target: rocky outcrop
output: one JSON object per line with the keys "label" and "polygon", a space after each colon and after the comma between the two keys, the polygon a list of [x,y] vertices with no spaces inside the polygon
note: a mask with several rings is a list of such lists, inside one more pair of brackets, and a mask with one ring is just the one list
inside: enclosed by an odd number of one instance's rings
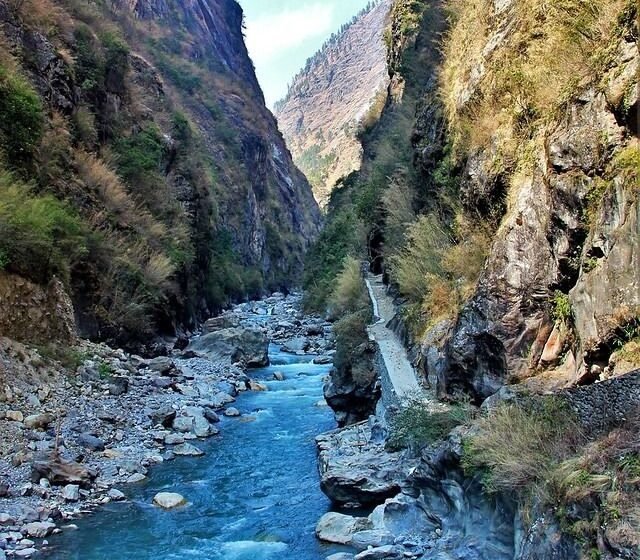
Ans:
{"label": "rocky outcrop", "polygon": [[212,361],[227,361],[231,363],[241,362],[248,367],[262,367],[268,365],[269,361],[268,354],[268,346],[269,342],[265,331],[257,328],[245,328],[234,328],[222,329],[199,337],[191,343],[188,349],[205,355]]}
{"label": "rocky outcrop", "polygon": [[[530,172],[513,175],[505,195],[504,167],[497,164],[500,156],[493,148],[469,155],[463,177],[463,199],[497,201],[488,205],[501,215],[499,198],[508,196],[504,214],[491,243],[488,259],[475,292],[460,314],[445,349],[445,359],[439,372],[442,390],[465,390],[481,401],[507,383],[519,382],[544,370],[552,370],[567,383],[595,381],[608,362],[614,340],[622,338],[620,331],[637,320],[640,298],[639,231],[637,195],[628,165],[638,165],[624,160],[639,149],[633,137],[632,117],[627,111],[637,105],[637,84],[638,52],[628,37],[611,38],[613,52],[617,53],[603,79],[604,91],[590,85],[575,93],[565,115],[532,150]],[[493,42],[485,53],[487,60],[506,43],[514,31],[512,10],[507,9],[495,14]],[[565,303],[575,342],[558,341],[556,306]],[[466,93],[458,99],[461,108],[472,101],[481,78],[469,82]],[[552,344],[560,345],[549,360]],[[627,91],[624,103],[620,99],[620,91]]]}
{"label": "rocky outcrop", "polygon": [[386,63],[386,50],[383,37],[392,0],[383,0],[374,3],[359,14],[336,35],[329,39],[322,49],[307,61],[307,65],[294,79],[285,98],[276,104],[275,113],[280,127],[298,165],[311,181],[315,196],[321,206],[326,206],[333,187],[339,179],[360,168],[362,149],[357,134],[360,127],[371,125],[385,101],[388,78]]}
{"label": "rocky outcrop", "polygon": [[406,482],[407,474],[415,464],[398,452],[386,452],[384,446],[384,439],[380,437],[379,426],[373,429],[376,438],[372,436],[372,428],[367,421],[316,437],[319,456],[320,485],[324,493],[336,504],[353,506],[362,505],[380,504],[386,499],[396,495]]}
{"label": "rocky outcrop", "polygon": [[373,343],[367,342],[355,347],[346,360],[339,360],[332,369],[323,389],[325,400],[334,411],[337,422],[340,426],[344,426],[359,422],[373,414],[380,396],[380,386],[377,372],[375,367],[376,347]]}
{"label": "rocky outcrop", "polygon": [[17,275],[0,272],[0,335],[22,342],[41,344],[56,340],[63,344],[72,344],[76,336],[76,328],[73,311],[73,307],[61,281],[57,279],[52,279],[48,286],[41,286]]}

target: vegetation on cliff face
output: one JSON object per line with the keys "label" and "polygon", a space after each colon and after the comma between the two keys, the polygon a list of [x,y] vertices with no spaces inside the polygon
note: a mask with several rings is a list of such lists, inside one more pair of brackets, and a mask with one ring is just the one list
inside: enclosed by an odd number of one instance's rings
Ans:
{"label": "vegetation on cliff face", "polygon": [[0,263],[3,269],[45,285],[55,275],[63,279],[72,297],[82,334],[125,343],[145,341],[151,334],[193,328],[197,320],[234,300],[291,284],[301,272],[301,255],[318,230],[319,213],[305,179],[294,167],[271,114],[267,111],[241,36],[242,12],[232,0],[214,0],[196,5],[187,1],[138,2],[133,9],[125,2],[99,3],[28,0],[0,3],[0,167],[2,186],[0,205]]}
{"label": "vegetation on cliff face", "polygon": [[337,33],[331,36],[319,51],[307,61],[305,68],[294,78],[285,98],[276,104],[275,111],[279,125],[293,154],[294,160],[310,180],[317,200],[324,207],[328,201],[330,193],[337,181],[360,167],[362,148],[357,137],[358,132],[378,118],[386,97],[385,92],[388,79],[385,63],[383,34],[392,0],[379,0],[370,3]]}
{"label": "vegetation on cliff face", "polygon": [[[344,181],[332,198],[327,218],[328,235],[321,237],[309,255],[310,271],[325,263],[322,285],[307,277],[308,299],[317,307],[327,306],[344,258],[368,259],[373,272],[386,274],[391,288],[402,298],[401,311],[410,330],[420,370],[440,395],[480,403],[507,384],[518,384],[526,393],[546,392],[611,379],[614,383],[638,367],[638,326],[640,319],[640,232],[638,228],[638,53],[637,2],[623,0],[585,1],[395,1],[386,38],[391,79],[382,115],[360,132],[365,155],[361,170]],[[638,549],[638,449],[636,419],[612,408],[610,415],[620,422],[601,433],[585,433],[565,408],[533,398],[529,405],[504,404],[473,424],[466,447],[466,465],[483,476],[488,490],[519,497],[523,514],[557,519],[563,532],[595,558],[606,557],[607,551],[634,558]],[[401,446],[426,444],[460,422],[445,415],[435,419],[419,405],[398,420],[396,443]],[[341,249],[333,253],[329,241]]]}

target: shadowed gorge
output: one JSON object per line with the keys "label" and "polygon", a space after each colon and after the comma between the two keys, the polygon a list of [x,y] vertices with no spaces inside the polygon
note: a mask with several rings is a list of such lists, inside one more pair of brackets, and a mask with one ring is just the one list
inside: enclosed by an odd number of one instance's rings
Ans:
{"label": "shadowed gorge", "polygon": [[[427,560],[640,560],[640,183],[638,6],[636,0],[323,0],[0,0],[0,559]],[[290,83],[287,95],[269,112],[257,74],[270,101]],[[315,51],[293,77],[292,67]]]}

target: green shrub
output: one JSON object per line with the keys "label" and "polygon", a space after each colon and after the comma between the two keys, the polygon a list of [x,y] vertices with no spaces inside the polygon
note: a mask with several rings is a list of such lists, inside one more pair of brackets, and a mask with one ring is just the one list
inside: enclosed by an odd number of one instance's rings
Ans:
{"label": "green shrub", "polygon": [[303,283],[305,290],[305,297],[304,304],[307,309],[321,312],[326,310],[327,303],[335,285],[335,279],[342,269],[345,259],[349,256],[358,256],[363,252],[364,244],[363,222],[356,216],[353,206],[350,201],[352,193],[352,185],[347,181],[347,185],[337,189],[332,194],[330,205],[330,215],[321,234],[307,253],[305,260],[305,267]]}
{"label": "green shrub", "polygon": [[129,64],[129,48],[122,38],[112,32],[103,34],[101,38],[105,54],[105,85],[109,91],[122,94],[125,90],[125,79]]}
{"label": "green shrub", "polygon": [[395,416],[391,423],[390,435],[387,442],[387,448],[397,450],[408,447],[423,447],[443,439],[456,427],[466,423],[472,418],[472,410],[468,405],[464,404],[453,405],[443,410],[433,410],[426,404],[418,399],[414,399]]}
{"label": "green shrub", "polygon": [[568,295],[560,291],[555,291],[552,301],[552,316],[557,325],[567,326],[571,323],[573,316],[573,311],[571,302]]}
{"label": "green shrub", "polygon": [[114,147],[118,157],[117,162],[118,171],[125,181],[133,185],[147,178],[156,174],[160,171],[165,149],[159,129],[154,126],[150,126],[126,138],[122,138],[115,143]]}
{"label": "green shrub", "polygon": [[44,116],[42,104],[39,97],[26,80],[14,73],[0,64],[0,148],[6,163],[19,167],[23,166],[29,163],[42,135],[44,122]]}
{"label": "green shrub", "polygon": [[27,185],[17,182],[9,173],[0,173],[0,254],[2,254],[6,269],[20,274],[37,282],[46,282],[55,274],[68,281],[70,268],[86,253],[86,240],[87,234],[84,224],[68,205],[50,195],[35,196]]}
{"label": "green shrub", "polygon": [[65,346],[58,343],[51,343],[42,346],[38,346],[37,349],[40,355],[46,360],[58,362],[64,367],[70,371],[74,371],[83,364],[88,357],[88,355],[76,348]]}
{"label": "green shrub", "polygon": [[347,314],[352,313],[367,307],[369,303],[367,293],[361,272],[361,261],[349,256],[345,260],[342,270],[336,278],[335,287],[331,295],[329,303],[330,310],[333,317],[340,317]]}
{"label": "green shrub", "polygon": [[334,360],[334,364],[336,368],[341,369],[350,361],[355,349],[359,346],[368,341],[368,336],[366,328],[371,320],[371,311],[368,309],[361,310],[344,316],[334,324],[334,332],[336,339],[336,354]]}

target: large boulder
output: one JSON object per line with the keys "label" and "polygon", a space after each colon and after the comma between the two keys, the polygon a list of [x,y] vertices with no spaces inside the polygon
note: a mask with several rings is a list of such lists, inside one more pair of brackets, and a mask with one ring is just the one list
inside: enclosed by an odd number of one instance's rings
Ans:
{"label": "large boulder", "polygon": [[217,361],[242,362],[249,367],[260,367],[267,366],[269,362],[268,353],[268,339],[266,334],[262,329],[245,327],[235,327],[218,330],[204,335],[194,340],[189,346],[189,350],[206,355],[210,360]]}
{"label": "large boulder", "polygon": [[372,440],[370,427],[366,422],[316,437],[319,456],[319,467],[322,491],[336,504],[378,505],[399,493],[406,484],[409,471],[416,465],[417,461],[402,457],[400,453],[386,451],[383,443]]}
{"label": "large boulder", "polygon": [[153,499],[153,504],[163,509],[173,509],[182,506],[186,504],[185,498],[181,495],[176,493],[164,492],[160,492],[155,495]]}
{"label": "large boulder", "polygon": [[52,485],[65,486],[69,484],[76,484],[84,488],[89,487],[97,475],[94,471],[88,469],[77,463],[69,461],[65,461],[59,457],[53,455],[52,457],[36,461],[32,464],[32,481],[37,482],[44,478],[48,479]]}
{"label": "large boulder", "polygon": [[354,534],[369,527],[369,523],[367,518],[354,517],[334,512],[329,512],[322,517],[317,524],[316,529],[316,536],[322,541],[340,544],[349,544]]}

